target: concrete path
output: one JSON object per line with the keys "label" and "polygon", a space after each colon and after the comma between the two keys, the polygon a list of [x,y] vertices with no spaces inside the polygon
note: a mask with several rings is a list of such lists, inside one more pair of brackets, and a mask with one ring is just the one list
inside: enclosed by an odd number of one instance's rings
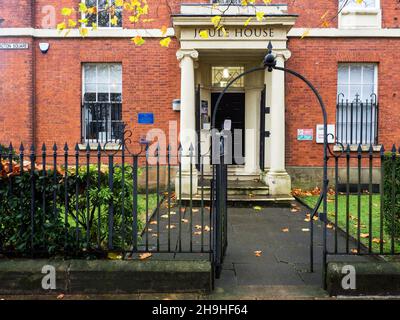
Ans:
{"label": "concrete path", "polygon": [[[221,278],[216,280],[214,292],[210,295],[186,294],[164,294],[160,295],[148,294],[126,295],[66,296],[62,299],[214,299],[325,299],[329,298],[322,288],[322,225],[319,220],[315,222],[315,245],[314,254],[315,260],[314,273],[309,273],[309,247],[310,241],[309,222],[304,221],[309,210],[296,202],[292,202],[292,207],[266,207],[259,210],[252,208],[229,208],[228,215],[228,248],[222,271]],[[178,226],[169,233],[168,223],[166,219],[159,219],[160,225],[160,247],[165,248],[169,244],[174,250],[177,245],[177,234],[180,216],[176,214],[171,219],[171,224]],[[182,225],[182,232],[186,246],[191,233],[190,226],[195,230],[196,224],[201,224],[201,210],[196,209],[193,215],[193,222],[185,221]],[[204,249],[208,249],[209,232],[203,232],[203,242],[201,234],[193,236],[193,248],[200,251],[203,243]],[[328,230],[328,242],[331,246],[334,242],[334,230]],[[149,246],[155,248],[157,245],[157,238],[149,236]],[[346,240],[339,232],[338,237],[339,246],[343,246]],[[207,208],[203,225],[210,225]],[[190,219],[187,209],[180,215],[185,219]],[[366,258],[353,256],[354,260],[359,261]],[[174,255],[175,259],[183,258],[183,254]],[[256,256],[255,251],[261,251],[260,256]],[[24,297],[36,299],[44,297]],[[166,258],[170,259],[172,254],[168,254]],[[152,225],[152,229],[156,229],[156,225]],[[48,296],[49,300],[56,297]],[[192,255],[185,257],[191,259]]]}

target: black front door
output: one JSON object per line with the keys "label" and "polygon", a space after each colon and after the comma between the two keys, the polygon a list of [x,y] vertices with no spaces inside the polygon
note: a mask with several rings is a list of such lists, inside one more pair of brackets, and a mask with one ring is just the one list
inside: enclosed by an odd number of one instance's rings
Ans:
{"label": "black front door", "polygon": [[[216,116],[216,127],[218,130],[222,130],[224,125],[225,120],[231,120],[232,124],[231,129],[232,133],[233,147],[233,155],[232,164],[244,164],[245,123],[245,93],[226,93],[223,98],[218,109]],[[214,107],[220,94],[221,93],[212,93],[212,112],[214,111]],[[238,137],[241,136],[241,139]]]}

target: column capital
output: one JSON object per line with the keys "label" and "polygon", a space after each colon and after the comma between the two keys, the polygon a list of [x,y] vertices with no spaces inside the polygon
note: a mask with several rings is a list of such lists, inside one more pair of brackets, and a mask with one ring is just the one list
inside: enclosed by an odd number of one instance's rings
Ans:
{"label": "column capital", "polygon": [[288,61],[286,60],[290,59],[291,55],[291,51],[287,49],[283,50],[274,50],[273,52],[277,59],[278,58],[284,59],[284,61]]}
{"label": "column capital", "polygon": [[198,59],[199,55],[198,51],[196,50],[183,50],[181,49],[177,51],[176,56],[179,61],[180,61],[185,57],[189,57],[195,61]]}

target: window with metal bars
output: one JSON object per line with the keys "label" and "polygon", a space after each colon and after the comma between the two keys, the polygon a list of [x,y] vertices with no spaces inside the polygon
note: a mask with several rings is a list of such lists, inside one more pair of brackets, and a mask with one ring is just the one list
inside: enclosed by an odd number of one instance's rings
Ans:
{"label": "window with metal bars", "polygon": [[100,63],[98,64],[88,63],[83,65],[83,88],[82,111],[82,120],[83,142],[93,143],[120,142],[122,130],[122,68],[121,64],[110,64]]}
{"label": "window with metal bars", "polygon": [[338,71],[338,96],[336,114],[336,124],[337,138],[338,142],[346,145],[361,144],[378,144],[378,111],[377,88],[377,64],[340,64]]}

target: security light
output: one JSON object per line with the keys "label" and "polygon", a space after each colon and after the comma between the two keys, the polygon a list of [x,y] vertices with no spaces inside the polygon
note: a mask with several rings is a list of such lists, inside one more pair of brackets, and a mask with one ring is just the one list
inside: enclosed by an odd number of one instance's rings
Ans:
{"label": "security light", "polygon": [[39,43],[39,47],[42,53],[45,54],[48,52],[50,45],[49,43]]}

